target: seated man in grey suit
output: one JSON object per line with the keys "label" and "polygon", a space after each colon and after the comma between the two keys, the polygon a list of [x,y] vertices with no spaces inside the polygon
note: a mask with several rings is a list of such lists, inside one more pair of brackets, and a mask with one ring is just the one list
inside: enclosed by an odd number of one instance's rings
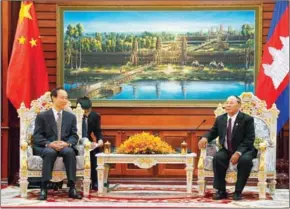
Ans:
{"label": "seated man in grey suit", "polygon": [[61,88],[56,88],[51,91],[51,97],[53,105],[52,109],[38,114],[35,121],[35,128],[33,136],[33,148],[34,154],[42,157],[43,161],[41,185],[41,190],[39,198],[41,200],[47,200],[47,185],[52,177],[52,171],[57,157],[62,156],[65,165],[69,188],[69,192],[68,197],[76,199],[82,199],[81,195],[77,193],[75,188],[76,174],[76,155],[77,151],[74,147],[77,143],[78,139],[75,115],[64,110],[68,102],[68,96],[66,91]]}

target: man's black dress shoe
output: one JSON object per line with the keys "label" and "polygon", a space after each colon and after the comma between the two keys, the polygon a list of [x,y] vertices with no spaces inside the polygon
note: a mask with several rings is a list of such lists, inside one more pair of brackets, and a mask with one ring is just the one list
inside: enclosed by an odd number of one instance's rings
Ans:
{"label": "man's black dress shoe", "polygon": [[78,199],[82,199],[82,196],[81,195],[77,193],[76,189],[73,187],[72,186],[69,190],[69,196],[68,194],[69,198]]}
{"label": "man's black dress shoe", "polygon": [[42,200],[46,200],[47,198],[47,189],[41,189],[39,198],[37,199]]}
{"label": "man's black dress shoe", "polygon": [[226,191],[218,190],[213,196],[213,200],[217,200],[226,199],[227,197],[228,196]]}
{"label": "man's black dress shoe", "polygon": [[238,201],[238,200],[242,200],[242,196],[241,192],[234,192],[233,196],[233,200]]}

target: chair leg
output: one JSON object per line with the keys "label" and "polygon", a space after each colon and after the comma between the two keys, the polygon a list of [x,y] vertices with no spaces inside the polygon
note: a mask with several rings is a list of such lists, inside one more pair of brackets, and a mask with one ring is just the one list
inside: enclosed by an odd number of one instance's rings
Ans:
{"label": "chair leg", "polygon": [[[98,196],[103,196],[104,194],[104,182],[105,170],[104,165],[98,165],[97,169],[98,179]],[[100,159],[99,157],[98,159]]]}
{"label": "chair leg", "polygon": [[271,195],[274,195],[275,194],[276,186],[277,183],[275,179],[271,179],[269,185],[269,191]]}
{"label": "chair leg", "polygon": [[104,173],[104,193],[107,193],[109,189],[108,180],[109,169],[109,165],[104,165],[105,172]]}
{"label": "chair leg", "polygon": [[84,178],[83,181],[83,193],[84,197],[88,197],[90,193],[90,188],[91,180],[87,178]]}
{"label": "chair leg", "polygon": [[76,182],[76,188],[79,192],[81,190],[82,186],[82,181],[79,179],[77,179]]}
{"label": "chair leg", "polygon": [[204,196],[205,194],[206,184],[206,180],[204,179],[199,179],[197,183],[198,183],[198,192],[199,196]]}
{"label": "chair leg", "polygon": [[20,194],[22,198],[26,198],[27,197],[28,183],[27,178],[22,178],[19,180],[20,188]]}
{"label": "chair leg", "polygon": [[266,199],[266,191],[267,183],[265,182],[260,182],[259,180],[258,184],[259,192],[259,199]]}

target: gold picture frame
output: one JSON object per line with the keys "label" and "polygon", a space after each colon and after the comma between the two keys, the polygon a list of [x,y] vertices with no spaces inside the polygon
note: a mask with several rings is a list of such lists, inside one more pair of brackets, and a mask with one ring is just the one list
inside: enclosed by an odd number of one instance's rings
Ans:
{"label": "gold picture frame", "polygon": [[[214,5],[206,6],[208,5],[190,6],[93,6],[95,5],[90,6],[58,5],[57,8],[57,86],[64,86],[65,79],[64,72],[64,61],[65,57],[64,48],[64,31],[65,27],[64,18],[64,12],[71,12],[80,11],[89,12],[100,12],[105,11],[109,12],[128,11],[134,11],[175,12],[180,12],[209,11],[254,11],[255,22],[254,43],[254,56],[253,60],[254,64],[253,71],[253,82],[256,83],[257,73],[258,73],[262,50],[262,6],[259,4],[255,5]],[[217,100],[172,99],[164,99],[160,100],[152,99],[118,99],[114,100],[110,99],[93,99],[93,106],[96,107],[215,107],[218,103],[223,102],[226,98],[221,98],[223,99]],[[76,98],[70,98],[71,102],[75,104]]]}

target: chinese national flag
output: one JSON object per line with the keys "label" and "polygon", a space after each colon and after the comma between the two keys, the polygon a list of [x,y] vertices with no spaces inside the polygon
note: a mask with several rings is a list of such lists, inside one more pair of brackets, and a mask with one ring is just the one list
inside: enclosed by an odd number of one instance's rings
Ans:
{"label": "chinese national flag", "polygon": [[33,2],[29,1],[23,1],[21,5],[15,38],[7,75],[7,96],[17,110],[23,101],[28,108],[30,105],[31,101],[38,98],[46,92],[49,88],[48,77],[43,54],[36,14]]}

